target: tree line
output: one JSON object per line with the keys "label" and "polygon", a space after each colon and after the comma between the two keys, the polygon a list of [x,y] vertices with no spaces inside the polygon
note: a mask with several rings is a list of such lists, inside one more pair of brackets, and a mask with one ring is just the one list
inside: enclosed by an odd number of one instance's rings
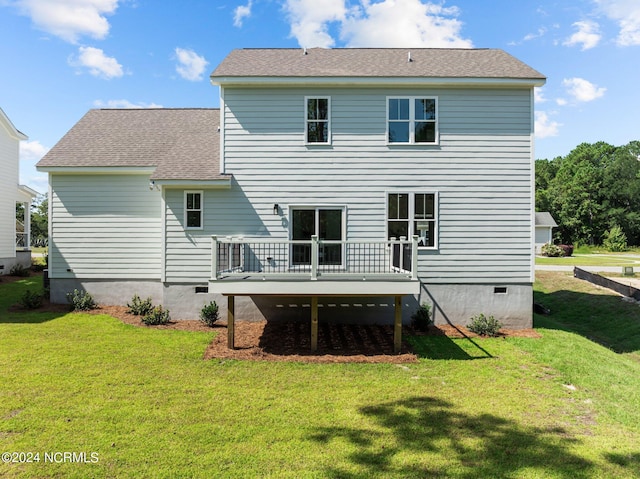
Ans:
{"label": "tree line", "polygon": [[640,246],[640,141],[633,141],[623,146],[613,146],[604,142],[580,144],[566,156],[557,157],[552,160],[539,159],[535,163],[536,211],[549,211],[559,225],[554,231],[556,241],[566,244],[578,244],[601,245],[614,235],[623,233],[629,246]]}

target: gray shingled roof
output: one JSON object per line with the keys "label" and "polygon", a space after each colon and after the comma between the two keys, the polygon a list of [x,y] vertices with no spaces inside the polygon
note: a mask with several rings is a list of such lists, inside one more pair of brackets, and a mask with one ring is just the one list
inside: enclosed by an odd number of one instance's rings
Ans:
{"label": "gray shingled roof", "polygon": [[558,226],[553,218],[549,212],[535,212],[535,226],[545,226],[556,227]]}
{"label": "gray shingled roof", "polygon": [[[359,48],[331,49],[313,48],[308,50],[296,49],[234,49],[211,74],[212,80],[233,77],[358,77],[414,78],[419,77],[444,78],[488,78],[492,79],[505,78],[512,79],[545,80],[543,75],[514,57],[499,49],[435,49],[413,48]],[[410,53],[412,62],[407,61]]]}
{"label": "gray shingled roof", "polygon": [[229,177],[220,175],[219,150],[219,109],[97,109],[89,111],[42,159],[36,167],[156,167],[151,178],[157,180],[212,180]]}

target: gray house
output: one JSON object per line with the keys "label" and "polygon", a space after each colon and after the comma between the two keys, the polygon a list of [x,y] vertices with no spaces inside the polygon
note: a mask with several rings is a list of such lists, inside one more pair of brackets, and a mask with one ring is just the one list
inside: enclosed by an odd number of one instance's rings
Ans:
{"label": "gray house", "polygon": [[535,248],[536,254],[541,254],[542,245],[553,242],[553,237],[552,232],[553,228],[558,226],[554,219],[549,212],[535,212]]}
{"label": "gray house", "polygon": [[235,318],[299,317],[317,323],[317,319],[393,322],[407,319],[420,303],[432,304],[436,323],[466,324],[478,312],[491,314],[513,328],[531,327],[534,234],[533,149],[533,87],[544,85],[545,77],[500,49],[246,49],[233,51],[211,74],[212,83],[220,87],[220,109],[92,110],[85,115],[37,165],[50,176],[50,275],[53,300],[64,301],[65,293],[81,286],[103,303],[125,304],[135,292],[167,306],[175,319],[196,317],[202,305],[214,299]]}

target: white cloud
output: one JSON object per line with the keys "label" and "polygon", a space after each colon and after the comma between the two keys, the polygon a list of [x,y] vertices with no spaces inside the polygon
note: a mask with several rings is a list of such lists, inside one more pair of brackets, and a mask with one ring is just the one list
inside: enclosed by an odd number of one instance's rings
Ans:
{"label": "white cloud", "polygon": [[546,112],[540,111],[535,113],[535,137],[539,139],[550,137],[558,136],[559,132],[559,128],[561,124],[555,121],[550,120]]}
{"label": "white cloud", "polygon": [[332,47],[335,43],[335,41],[328,32],[328,25],[330,22],[343,21],[347,12],[345,0],[285,0],[284,5],[284,9],[291,27],[291,36],[297,39],[300,46],[307,47],[320,47],[325,48]]}
{"label": "white cloud", "polygon": [[569,79],[564,79],[563,84],[567,89],[567,93],[571,96],[578,102],[589,102],[603,96],[606,90],[606,88],[598,86],[582,78],[571,78]]}
{"label": "white cloud", "polygon": [[252,4],[252,0],[249,0],[248,5],[241,5],[237,7],[234,11],[234,26],[238,27],[238,28],[242,26],[244,19],[250,17],[251,15]]}
{"label": "white cloud", "polygon": [[208,63],[204,57],[198,55],[192,50],[176,48],[175,53],[179,64],[176,66],[176,70],[181,77],[190,81],[196,81],[201,80],[203,74]]}
{"label": "white cloud", "polygon": [[114,13],[118,6],[119,0],[17,0],[15,4],[23,15],[30,17],[36,27],[59,37],[71,43],[77,43],[79,37],[86,35],[96,39],[102,39],[107,36],[110,26],[105,16]]}
{"label": "white cloud", "polygon": [[562,44],[569,46],[581,45],[581,49],[584,51],[594,47],[599,43],[602,37],[599,31],[599,26],[596,22],[590,21],[580,21],[573,24],[577,31]]}
{"label": "white cloud", "polygon": [[291,27],[291,36],[296,38],[302,47],[332,47],[336,40],[330,33],[330,27],[335,26],[341,40],[349,47],[450,47],[469,48],[473,46],[470,40],[462,38],[460,32],[463,24],[457,18],[459,11],[456,7],[445,7],[441,4],[428,2],[421,0],[383,0],[375,2],[371,0],[359,0],[351,2],[344,0],[285,0],[285,7]]}
{"label": "white cloud", "polygon": [[619,46],[631,46],[640,45],[640,2],[637,0],[594,0],[599,6],[601,11],[609,18],[618,22],[620,29],[618,36],[616,40]]}
{"label": "white cloud", "polygon": [[92,47],[79,47],[79,53],[77,58],[71,58],[69,62],[72,66],[88,68],[91,75],[108,79],[120,77],[124,75],[122,65],[119,64],[115,58],[106,56],[103,50]]}
{"label": "white cloud", "polygon": [[94,107],[99,108],[129,109],[163,108],[163,106],[159,104],[151,103],[133,103],[125,99],[121,99],[117,100],[106,100],[108,101],[97,100],[93,102]]}
{"label": "white cloud", "polygon": [[544,88],[543,88],[537,87],[539,88],[534,88],[534,97],[535,103],[542,103],[547,102],[547,100],[544,95]]}
{"label": "white cloud", "polygon": [[39,141],[36,140],[32,141],[24,141],[20,142],[20,161],[31,161],[35,162],[40,160],[49,150],[50,148],[43,146]]}
{"label": "white cloud", "polygon": [[559,106],[564,106],[568,104],[568,101],[566,99],[562,98],[558,98],[557,97],[556,102]]}
{"label": "white cloud", "polygon": [[349,15],[342,28],[341,37],[347,40],[348,45],[354,47],[442,47],[469,48],[473,46],[471,41],[460,36],[462,24],[457,18],[459,11],[456,7],[446,8],[440,4],[430,3],[424,3],[420,0],[386,0],[376,3],[372,3],[368,0],[362,0],[362,6],[356,13]]}

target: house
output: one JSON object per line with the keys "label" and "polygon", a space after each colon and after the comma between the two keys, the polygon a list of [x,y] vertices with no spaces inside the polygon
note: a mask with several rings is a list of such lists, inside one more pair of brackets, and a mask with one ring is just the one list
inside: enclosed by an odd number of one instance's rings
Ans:
{"label": "house", "polygon": [[[26,135],[18,130],[0,107],[0,275],[8,274],[14,266],[19,265],[26,268],[31,266],[30,235],[30,211],[31,203],[38,193],[26,186],[19,184],[19,142],[28,139]],[[23,204],[23,220],[16,219],[16,204]]]}
{"label": "house", "polygon": [[542,246],[545,244],[553,242],[552,229],[558,226],[557,224],[549,212],[535,212],[535,253],[540,255]]}
{"label": "house", "polygon": [[533,87],[544,85],[544,76],[501,50],[484,49],[245,49],[232,51],[211,74],[212,83],[220,87],[220,109],[90,110],[37,165],[50,176],[50,275],[53,300],[64,301],[65,293],[82,286],[102,303],[125,304],[135,292],[163,303],[175,318],[195,318],[203,304],[216,299],[231,320],[288,317],[311,319],[312,333],[322,319],[393,322],[397,329],[422,302],[432,306],[436,323],[466,324],[473,314],[490,313],[512,328],[528,328],[532,323],[534,211],[533,172]]}

